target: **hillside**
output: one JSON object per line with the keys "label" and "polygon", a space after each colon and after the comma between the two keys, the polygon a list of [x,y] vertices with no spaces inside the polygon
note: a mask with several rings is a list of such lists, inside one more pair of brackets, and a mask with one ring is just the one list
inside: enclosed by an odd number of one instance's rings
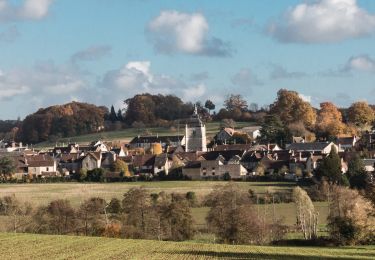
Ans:
{"label": "hillside", "polygon": [[[80,135],[69,137],[59,139],[58,143],[66,143],[70,142],[85,143],[90,142],[94,140],[116,141],[130,141],[134,137],[140,134],[144,134],[146,132],[153,135],[157,134],[161,136],[169,135],[173,135],[184,134],[184,128],[176,129],[171,130],[170,128],[158,127],[152,127],[148,128],[141,129],[137,128],[130,128],[122,130],[116,131],[109,131],[90,134]],[[217,133],[220,128],[220,122],[210,122],[206,124],[207,138],[213,137]],[[236,128],[240,128],[253,125],[256,123],[248,122],[236,122]],[[45,141],[37,144],[36,147],[50,147],[56,144],[53,142]]]}
{"label": "hillside", "polygon": [[337,248],[291,247],[249,246],[190,243],[192,242],[173,242],[142,240],[131,240],[88,237],[61,236],[41,235],[0,233],[0,249],[3,260],[12,259],[114,259],[229,259],[374,259],[375,255],[375,246],[369,246]]}

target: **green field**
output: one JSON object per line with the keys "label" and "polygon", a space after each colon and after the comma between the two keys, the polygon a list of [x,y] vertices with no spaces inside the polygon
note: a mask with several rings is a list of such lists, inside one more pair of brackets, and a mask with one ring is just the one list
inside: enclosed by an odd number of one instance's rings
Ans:
{"label": "green field", "polygon": [[324,248],[308,247],[282,247],[260,246],[248,246],[230,245],[210,244],[183,242],[173,242],[142,240],[133,240],[87,237],[60,236],[25,234],[18,234],[0,233],[0,245],[1,259],[5,260],[26,259],[169,259],[275,259],[375,259],[375,246],[369,246]]}
{"label": "green field", "polygon": [[[146,131],[153,135],[157,134],[161,136],[169,135],[173,135],[184,134],[184,127],[180,128],[180,132],[177,127],[173,132],[170,128],[160,127],[151,127],[149,128],[144,128],[140,129],[136,128],[130,128],[122,130],[117,131],[113,131],[103,132],[72,137],[59,139],[58,142],[63,143],[73,142],[82,143],[86,143],[101,139],[107,141],[129,141],[133,138],[137,136],[146,132]],[[207,137],[212,137],[217,133],[220,128],[220,122],[210,122],[206,124],[206,131]],[[255,125],[251,122],[236,122],[236,128],[240,128]],[[55,143],[44,142],[36,145],[35,147],[49,147],[55,145]]]}

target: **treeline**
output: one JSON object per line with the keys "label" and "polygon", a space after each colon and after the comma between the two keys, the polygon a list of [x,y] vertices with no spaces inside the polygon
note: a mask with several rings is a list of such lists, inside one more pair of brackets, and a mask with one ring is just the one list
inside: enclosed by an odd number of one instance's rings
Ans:
{"label": "treeline", "polygon": [[90,133],[105,130],[118,130],[129,127],[141,128],[154,126],[175,127],[181,119],[185,119],[191,116],[195,105],[204,121],[218,121],[226,119],[241,121],[253,121],[263,126],[261,141],[277,143],[281,145],[290,142],[292,136],[304,136],[308,141],[321,140],[329,140],[341,135],[352,135],[360,133],[373,127],[375,118],[374,107],[364,102],[355,102],[348,108],[338,108],[331,102],[322,102],[319,108],[314,108],[295,91],[280,89],[277,94],[275,102],[268,106],[259,107],[256,103],[249,103],[241,95],[229,94],[220,108],[210,100],[195,103],[183,102],[179,97],[172,95],[166,95],[138,94],[124,101],[125,108],[116,110],[113,106],[109,109],[105,107],[98,107],[90,104],[74,102],[60,106],[54,106],[39,110],[35,113],[28,116],[22,121],[0,121],[0,134],[6,135],[8,139],[14,139],[28,143],[35,143],[48,140],[54,142],[60,138]]}
{"label": "treeline", "polygon": [[375,121],[375,113],[373,107],[362,101],[353,103],[349,108],[341,109],[337,108],[332,102],[322,102],[319,109],[312,107],[310,103],[303,100],[297,92],[282,89],[277,93],[277,97],[274,103],[270,105],[269,111],[262,120],[261,140],[265,142],[274,142],[282,145],[286,143],[290,143],[292,136],[299,136],[304,137],[309,142],[317,140],[333,140],[339,136],[353,136],[372,129]]}
{"label": "treeline", "polygon": [[[240,188],[238,184],[230,182],[225,185],[216,186],[205,198],[202,205],[210,208],[206,217],[206,229],[197,230],[192,214],[191,208],[197,206],[197,200],[194,192],[189,192],[185,194],[149,193],[143,188],[132,188],[124,194],[122,200],[114,198],[108,202],[101,198],[95,197],[82,201],[78,207],[73,207],[69,200],[57,199],[47,204],[37,207],[28,202],[21,202],[14,196],[7,196],[0,199],[0,215],[2,215],[2,230],[10,232],[23,232],[49,234],[99,236],[139,239],[169,240],[180,241],[193,239],[196,231],[214,234],[216,242],[231,244],[252,244],[263,245],[275,243],[288,243],[285,237],[290,227],[284,226],[281,219],[277,217],[275,211],[272,218],[267,217],[265,212],[259,210],[254,193]],[[322,186],[322,193],[326,196],[329,206],[329,214],[327,218],[329,237],[318,237],[318,213],[307,192],[298,187],[293,190],[293,199],[296,204],[296,228],[304,235],[305,245],[318,243],[351,245],[358,244],[370,244],[375,242],[375,218],[374,197],[362,195],[356,190],[325,183]]]}
{"label": "treeline", "polygon": [[107,108],[84,103],[73,102],[59,106],[52,106],[44,109],[40,109],[35,113],[27,116],[23,121],[20,129],[17,135],[17,139],[26,143],[35,143],[49,140],[50,141],[55,141],[59,138],[84,134],[101,131],[104,127],[104,116],[107,112]]}

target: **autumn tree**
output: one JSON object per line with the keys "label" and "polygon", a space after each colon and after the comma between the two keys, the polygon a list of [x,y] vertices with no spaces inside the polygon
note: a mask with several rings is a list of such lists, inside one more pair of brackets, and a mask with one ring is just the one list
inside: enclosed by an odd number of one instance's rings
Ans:
{"label": "autumn tree", "polygon": [[359,101],[361,102],[356,102],[351,105],[348,110],[348,121],[356,125],[357,127],[362,128],[366,127],[371,126],[375,119],[375,114],[373,109],[369,106],[367,102],[363,101]]}
{"label": "autumn tree", "polygon": [[3,215],[9,217],[9,221],[7,224],[7,230],[15,233],[20,232],[24,232],[29,226],[31,221],[33,208],[30,203],[26,202],[21,202],[14,196],[6,196],[0,199],[0,215]]}
{"label": "autumn tree", "polygon": [[269,242],[274,239],[280,239],[283,233],[279,226],[270,224],[263,217],[263,219],[258,216],[252,205],[252,199],[247,191],[240,189],[238,185],[230,182],[224,186],[218,186],[206,197],[206,203],[210,208],[206,219],[210,228],[211,228],[220,241],[231,244],[264,244]]}
{"label": "autumn tree", "polygon": [[295,187],[293,191],[293,199],[296,204],[297,214],[297,224],[302,231],[303,235],[306,240],[313,239],[317,237],[318,212],[316,210],[311,200],[306,191],[305,191],[299,187]]}
{"label": "autumn tree", "polygon": [[59,199],[50,202],[47,206],[41,206],[36,212],[33,218],[35,225],[35,232],[39,233],[56,234],[68,234],[76,231],[77,227],[76,217],[76,213],[74,209],[68,200]]}
{"label": "autumn tree", "polygon": [[297,92],[284,89],[278,91],[276,100],[271,106],[270,113],[275,115],[279,117],[282,122],[287,125],[298,122],[298,121],[302,121],[305,126],[311,129],[315,125],[316,119],[316,113],[310,104],[302,99]]}
{"label": "autumn tree", "polygon": [[101,235],[105,228],[106,224],[105,209],[106,211],[106,204],[105,200],[101,198],[94,197],[84,201],[80,206],[77,212],[77,217],[79,221],[80,228],[85,236],[89,235]]}
{"label": "autumn tree", "polygon": [[120,159],[118,159],[112,164],[111,169],[114,172],[119,172],[123,174],[123,176],[129,177],[131,176],[128,165],[126,162]]}
{"label": "autumn tree", "polygon": [[320,104],[320,110],[319,110],[317,119],[316,128],[320,136],[331,138],[335,137],[343,133],[345,129],[345,125],[342,121],[342,115],[341,113],[333,103],[329,102],[325,102]]}
{"label": "autumn tree", "polygon": [[247,110],[248,104],[247,106],[247,101],[240,95],[231,94],[230,96],[229,94],[224,102],[224,106],[227,110],[231,112],[238,111],[242,112]]}
{"label": "autumn tree", "polygon": [[344,187],[334,186],[332,189],[330,199],[329,206],[328,227],[331,237],[342,244],[347,244],[352,245],[365,242],[375,233],[375,220],[374,215],[375,209],[371,202],[363,197],[355,190]]}

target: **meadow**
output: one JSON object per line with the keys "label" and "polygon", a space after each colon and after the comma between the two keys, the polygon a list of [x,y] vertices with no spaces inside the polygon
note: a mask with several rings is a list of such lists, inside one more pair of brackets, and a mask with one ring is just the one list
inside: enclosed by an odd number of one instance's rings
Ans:
{"label": "meadow", "polygon": [[[162,182],[133,182],[111,183],[55,183],[33,184],[0,184],[0,197],[11,195],[15,195],[18,200],[32,202],[35,206],[48,204],[51,200],[58,199],[68,199],[74,207],[78,207],[81,202],[91,197],[102,197],[108,201],[112,198],[122,199],[124,193],[131,188],[142,187],[151,193],[158,193],[162,191],[169,193],[180,193],[185,194],[190,191],[195,191],[198,201],[202,201],[204,197],[217,185],[224,185],[226,182],[210,181],[164,181]],[[253,209],[257,211],[257,214],[270,220],[277,219],[282,219],[282,223],[292,228],[296,222],[296,209],[294,203],[280,203],[276,204],[255,205]],[[260,195],[266,192],[277,192],[290,193],[296,184],[289,182],[238,182],[237,184],[246,191],[250,189]],[[209,208],[205,207],[194,207],[192,212],[197,230],[206,228],[206,223],[205,218],[208,212]],[[319,213],[318,222],[319,230],[325,230],[326,220],[328,213],[327,202],[315,202],[314,204]],[[299,238],[301,234],[292,232],[287,235],[291,238]],[[204,235],[203,241],[208,242],[212,242],[212,237]],[[197,240],[201,239],[198,233]]]}
{"label": "meadow", "polygon": [[166,259],[170,260],[175,259],[309,259],[313,260],[320,259],[375,259],[375,246],[366,246],[325,248],[307,247],[283,247],[261,246],[230,245],[197,243],[185,242],[176,242],[141,240],[132,240],[92,237],[64,236],[25,234],[20,234],[0,233],[0,245],[1,259],[5,260],[26,259]]}

